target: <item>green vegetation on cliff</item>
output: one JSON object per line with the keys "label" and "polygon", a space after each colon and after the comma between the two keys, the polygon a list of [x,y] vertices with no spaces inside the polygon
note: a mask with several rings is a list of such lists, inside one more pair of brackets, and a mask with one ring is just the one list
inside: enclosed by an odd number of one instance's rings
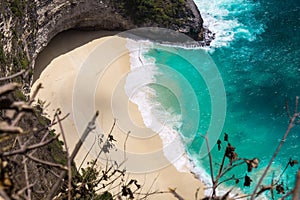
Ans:
{"label": "green vegetation on cliff", "polygon": [[123,1],[121,4],[125,10],[125,13],[129,16],[138,24],[149,24],[155,22],[158,24],[164,25],[165,27],[169,27],[175,24],[179,24],[183,21],[187,19],[183,17],[187,16],[186,15],[185,4],[185,0],[129,0],[127,1]]}

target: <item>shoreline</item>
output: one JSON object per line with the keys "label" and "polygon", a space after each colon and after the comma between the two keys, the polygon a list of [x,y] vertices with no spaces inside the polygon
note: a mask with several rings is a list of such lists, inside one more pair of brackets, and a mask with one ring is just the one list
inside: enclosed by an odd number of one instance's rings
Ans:
{"label": "shoreline", "polygon": [[[43,72],[35,84],[39,82],[44,82],[43,86],[44,88],[39,94],[37,98],[43,99],[51,102],[45,110],[50,115],[55,112],[56,108],[60,108],[63,114],[72,113],[72,90],[78,69],[85,61],[96,46],[105,41],[105,38],[96,39],[54,59]],[[144,187],[145,189],[149,188],[154,180],[157,180],[152,187],[153,190],[159,189],[165,191],[169,188],[177,188],[176,192],[185,198],[192,199],[198,187],[201,187],[201,197],[203,194],[203,184],[191,173],[179,172],[170,162],[168,165],[158,170],[148,173],[137,174],[131,173],[130,177],[138,179],[141,183],[145,182]],[[97,102],[95,106],[100,108],[101,113],[99,123],[106,133],[113,123],[114,118],[113,113],[109,108],[111,107],[112,89],[117,83],[112,83],[111,78],[116,78],[113,80],[119,80],[123,75],[127,74],[130,70],[129,54],[120,57],[112,63],[112,66],[121,66],[121,68],[115,67],[111,67],[104,73],[113,74],[112,76],[103,76],[101,84],[107,87],[96,87],[98,92],[96,96]],[[156,133],[152,133],[154,136],[146,140],[138,140],[130,136],[127,141],[127,151],[142,153],[152,152],[159,148],[163,148],[161,139]],[[76,128],[71,114],[63,123],[64,129],[66,133],[68,145],[70,149],[74,148],[75,143],[79,137],[78,134],[67,134],[76,132]],[[117,102],[128,104],[129,113],[131,120],[135,122],[139,127],[143,127],[143,120],[139,111],[136,105],[129,101],[128,97],[125,94],[125,98],[119,98]],[[126,133],[124,133],[124,129],[117,124],[113,134],[117,141],[123,145],[122,141],[126,140]],[[78,156],[76,157],[75,162],[79,165],[86,153],[87,149],[82,148]],[[153,199],[169,199],[173,196],[170,194],[153,195]],[[52,50],[56,50],[55,44],[50,42]],[[168,162],[163,154],[161,158]],[[184,188],[183,182],[189,186]],[[88,160],[92,158],[91,154]],[[61,46],[59,48],[66,48]],[[73,32],[69,34],[75,34]],[[85,34],[89,34],[87,31]]]}

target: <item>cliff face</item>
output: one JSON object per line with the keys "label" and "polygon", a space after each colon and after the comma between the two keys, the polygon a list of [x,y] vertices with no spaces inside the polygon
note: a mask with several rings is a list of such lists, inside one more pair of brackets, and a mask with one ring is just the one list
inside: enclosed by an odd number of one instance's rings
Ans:
{"label": "cliff face", "polygon": [[154,1],[142,0],[31,0],[10,0],[0,2],[0,49],[1,77],[24,69],[33,68],[35,59],[38,54],[56,34],[65,30],[73,28],[75,29],[110,30],[126,30],[142,26],[156,26],[168,28],[184,33],[200,41],[203,37],[203,21],[196,6],[192,0],[179,0],[175,3],[171,0],[158,0]]}

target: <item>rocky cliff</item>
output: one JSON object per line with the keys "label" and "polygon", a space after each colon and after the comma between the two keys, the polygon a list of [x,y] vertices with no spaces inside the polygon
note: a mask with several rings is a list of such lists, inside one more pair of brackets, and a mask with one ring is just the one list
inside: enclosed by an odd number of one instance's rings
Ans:
{"label": "rocky cliff", "polygon": [[[2,77],[24,69],[31,69],[30,73],[33,73],[33,68],[35,59],[38,54],[56,34],[68,29],[113,30],[126,30],[137,27],[146,26],[155,26],[168,28],[185,33],[195,39],[202,40],[203,36],[203,21],[196,6],[192,0],[158,0],[154,1],[142,0],[8,0],[0,2],[0,64],[1,62],[0,73]],[[30,81],[26,80],[25,83]]]}

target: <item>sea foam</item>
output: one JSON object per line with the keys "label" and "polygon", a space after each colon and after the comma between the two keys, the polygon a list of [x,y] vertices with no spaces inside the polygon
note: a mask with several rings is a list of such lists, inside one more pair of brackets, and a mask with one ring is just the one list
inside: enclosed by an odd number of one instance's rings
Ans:
{"label": "sea foam", "polygon": [[[154,44],[149,41],[135,41],[131,39],[127,39],[127,43],[126,46],[130,52],[131,73],[129,73],[126,80],[125,89],[126,93],[131,101],[137,105],[143,119],[145,126],[149,128],[158,134],[162,140],[164,155],[177,170],[181,172],[193,173],[196,177],[208,187],[212,185],[210,175],[202,168],[200,163],[196,163],[191,156],[187,153],[180,133],[177,129],[181,126],[182,121],[181,116],[165,110],[163,110],[159,102],[155,102],[152,97],[156,95],[156,91],[146,84],[149,83],[155,83],[155,77],[159,72],[155,64],[155,58],[145,57],[144,55]],[[205,190],[206,195],[210,195],[211,191],[210,189]],[[141,85],[143,86],[137,89],[137,85]],[[168,119],[166,122],[161,119]],[[138,71],[141,73],[136,73]],[[155,113],[156,111],[160,113]]]}
{"label": "sea foam", "polygon": [[[241,39],[242,38],[251,41],[255,40],[257,35],[264,32],[264,25],[262,24],[256,23],[255,19],[252,15],[252,11],[260,6],[258,2],[239,0],[214,0],[210,1],[200,0],[194,0],[199,10],[204,21],[204,27],[210,30],[214,34],[215,38],[211,43],[210,46],[214,48],[225,46],[229,46],[231,42],[237,39]],[[238,16],[249,16],[252,20],[251,26],[248,26],[247,22],[243,22],[239,20]]]}
{"label": "sea foam", "polygon": [[[143,119],[145,126],[149,128],[160,136],[163,144],[163,151],[165,156],[176,169],[181,172],[192,172],[199,180],[205,184],[208,188],[212,186],[211,179],[209,174],[202,165],[204,164],[196,160],[186,151],[182,137],[179,131],[182,121],[182,116],[163,109],[159,102],[153,100],[156,95],[156,91],[149,85],[156,82],[155,76],[161,73],[155,64],[156,60],[152,57],[146,57],[145,53],[152,48],[154,48],[154,44],[150,41],[135,41],[131,39],[127,39],[126,47],[130,52],[130,56],[131,72],[128,74],[125,85],[125,91],[130,100],[137,105]],[[232,188],[224,186],[220,186],[217,191],[219,195],[224,194]],[[240,194],[244,193],[237,187],[234,189],[232,194]],[[212,189],[205,189],[205,195],[211,195]],[[260,199],[268,199],[263,197]],[[162,119],[169,119],[165,121]]]}
{"label": "sea foam", "polygon": [[160,73],[155,65],[155,59],[151,58],[146,58],[143,54],[154,45],[149,41],[135,41],[128,38],[126,47],[129,49],[130,53],[131,73],[128,74],[125,86],[125,90],[131,101],[138,105],[138,108],[142,116],[145,126],[151,129],[158,134],[162,140],[164,153],[167,159],[175,166],[178,171],[190,172],[189,166],[191,165],[185,151],[184,145],[181,139],[180,134],[177,129],[181,126],[181,116],[165,110],[159,102],[152,101],[156,94],[155,90],[148,85],[156,82],[155,75]]}

